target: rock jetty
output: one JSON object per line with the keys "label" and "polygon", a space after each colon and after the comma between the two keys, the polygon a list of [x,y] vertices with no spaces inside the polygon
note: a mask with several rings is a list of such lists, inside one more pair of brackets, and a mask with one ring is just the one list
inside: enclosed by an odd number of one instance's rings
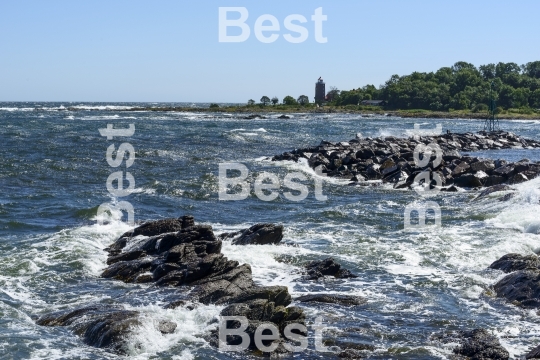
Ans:
{"label": "rock jetty", "polygon": [[[440,186],[445,187],[455,186],[449,189],[455,191],[455,187],[468,188],[488,187],[500,184],[516,184],[532,179],[540,174],[540,162],[533,162],[527,159],[513,163],[502,160],[490,160],[468,155],[464,153],[485,150],[510,149],[540,149],[540,142],[523,138],[510,132],[501,131],[491,132],[482,131],[478,133],[451,133],[435,136],[415,136],[408,138],[385,137],[381,138],[363,138],[359,133],[356,138],[346,142],[335,142],[323,141],[317,146],[290,151],[273,157],[273,161],[287,160],[297,162],[304,158],[312,169],[319,169],[328,176],[352,180],[350,184],[359,184],[367,180],[382,180],[382,182],[392,184],[395,189],[410,188],[418,174],[427,171],[433,180],[436,173],[441,180]],[[426,167],[419,167],[414,160],[415,149],[420,145],[425,146],[435,144],[442,150],[442,159],[437,159],[433,153]]]}

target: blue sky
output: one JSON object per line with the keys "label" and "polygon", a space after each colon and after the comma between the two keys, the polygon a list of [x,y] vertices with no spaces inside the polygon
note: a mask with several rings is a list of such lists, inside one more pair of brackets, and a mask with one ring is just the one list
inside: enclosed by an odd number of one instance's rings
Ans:
{"label": "blue sky", "polygon": [[[171,1],[158,0],[154,1],[119,0],[109,1],[57,1],[2,0],[0,4],[0,101],[92,101],[245,102],[251,98],[259,100],[262,95],[283,97],[289,95],[296,97],[303,94],[313,97],[314,83],[320,75],[325,79],[327,85],[349,90],[368,84],[381,85],[393,74],[403,75],[415,71],[432,71],[459,61],[467,61],[477,65],[501,61],[521,64],[540,59],[540,2],[536,0],[484,1],[346,0],[249,1],[245,0]],[[243,43],[218,43],[218,11],[220,7],[247,7],[252,36]],[[281,22],[280,38],[273,44],[260,43],[253,33],[255,20],[262,14],[271,14]],[[301,14],[307,18],[308,39],[299,45],[284,41],[283,20],[290,14]],[[328,19],[323,26],[323,34],[329,39],[326,44],[316,43],[311,16],[319,6]]]}

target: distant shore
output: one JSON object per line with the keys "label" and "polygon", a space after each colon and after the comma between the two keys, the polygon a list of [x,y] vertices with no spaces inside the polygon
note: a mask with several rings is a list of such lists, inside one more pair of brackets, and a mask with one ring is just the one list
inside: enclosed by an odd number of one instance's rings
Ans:
{"label": "distant shore", "polygon": [[[382,116],[408,118],[426,118],[449,119],[488,119],[488,114],[484,112],[476,112],[460,110],[447,112],[424,110],[386,110],[382,108],[374,106],[326,106],[317,108],[312,104],[304,106],[297,105],[293,106],[278,105],[274,106],[270,105],[266,106],[255,105],[249,106],[244,105],[215,107],[177,107],[157,106],[153,107],[145,106],[140,107],[136,106],[119,109],[102,109],[98,111],[126,111],[124,112],[137,111],[168,112],[186,112],[242,114],[251,115],[252,118],[261,117],[271,114],[330,114],[334,113],[351,114],[356,114],[366,116]],[[497,118],[504,120],[540,120],[540,110],[527,113],[523,113],[516,109],[511,109],[498,115]],[[86,109],[75,106],[58,109],[60,111],[78,111]],[[34,111],[41,111],[37,107]]]}
{"label": "distant shore", "polygon": [[[147,107],[130,109],[133,111],[156,111],[179,112],[203,112],[226,113],[259,114],[288,114],[292,113],[311,114],[325,114],[337,113],[367,115],[365,116],[373,115],[408,118],[429,118],[462,119],[487,119],[489,114],[463,111],[441,112],[425,110],[386,110],[375,107],[360,109],[352,109],[348,107],[331,106],[318,108],[311,106],[266,106],[262,107],[256,106],[227,106],[229,107],[211,108],[179,107]],[[540,120],[540,113],[524,114],[509,112],[498,115],[498,118],[508,120]]]}

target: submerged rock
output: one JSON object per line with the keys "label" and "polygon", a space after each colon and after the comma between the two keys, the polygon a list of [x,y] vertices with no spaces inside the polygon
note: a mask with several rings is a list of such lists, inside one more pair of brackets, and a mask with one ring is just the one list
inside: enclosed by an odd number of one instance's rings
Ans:
{"label": "submerged rock", "polygon": [[312,261],[306,265],[307,273],[304,279],[311,280],[316,280],[325,276],[331,276],[342,279],[345,278],[354,278],[358,277],[346,269],[342,269],[340,264],[336,262],[333,258],[328,258],[323,260],[317,261]]}
{"label": "submerged rock", "polygon": [[348,306],[361,305],[367,303],[367,299],[357,296],[344,295],[330,294],[309,294],[297,298],[294,300],[301,302],[314,302],[336,304]]}
{"label": "submerged rock", "polygon": [[81,337],[84,343],[91,346],[108,349],[120,353],[125,353],[127,336],[130,334],[134,327],[141,325],[138,312],[125,310],[122,306],[108,305],[96,305],[55,312],[41,317],[35,322],[42,326],[66,326],[71,328],[74,333]]}
{"label": "submerged rock", "polygon": [[158,323],[157,328],[162,334],[170,334],[174,333],[177,327],[177,324],[173,322],[163,320]]}
{"label": "submerged rock", "polygon": [[459,331],[442,334],[438,334],[432,337],[432,339],[443,343],[456,343],[460,344],[452,350],[455,354],[464,356],[469,359],[488,360],[505,360],[509,359],[509,352],[503,347],[501,345],[497,337],[491,334],[486,329],[476,329],[469,331]]}

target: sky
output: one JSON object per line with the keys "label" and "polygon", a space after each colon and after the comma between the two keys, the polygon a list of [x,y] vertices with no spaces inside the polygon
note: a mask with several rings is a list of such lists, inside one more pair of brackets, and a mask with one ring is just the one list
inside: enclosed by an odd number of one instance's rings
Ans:
{"label": "sky", "polygon": [[[394,74],[405,75],[414,71],[429,72],[462,60],[478,65],[501,62],[525,63],[540,60],[540,0],[466,0],[441,1],[425,0],[297,0],[293,1],[203,0],[199,1],[73,0],[0,0],[0,101],[153,102],[225,102],[245,103],[250,99],[259,100],[263,95],[279,97],[307,95],[313,100],[315,82],[321,76],[329,87],[346,90],[370,84],[381,85]],[[219,10],[221,6],[246,8],[250,35],[245,42],[219,42]],[[296,14],[304,16],[308,22],[302,24],[309,35],[303,43],[289,43],[283,35],[300,36],[284,27],[285,18]],[[279,22],[279,31],[262,32],[264,36],[279,34],[277,41],[269,43],[260,42],[255,33],[257,19],[268,13]],[[312,16],[319,7],[327,18],[322,24],[322,35],[328,42],[318,43]],[[240,27],[229,27],[227,34],[232,37],[241,33]],[[241,13],[229,12],[227,20],[239,19]]]}

